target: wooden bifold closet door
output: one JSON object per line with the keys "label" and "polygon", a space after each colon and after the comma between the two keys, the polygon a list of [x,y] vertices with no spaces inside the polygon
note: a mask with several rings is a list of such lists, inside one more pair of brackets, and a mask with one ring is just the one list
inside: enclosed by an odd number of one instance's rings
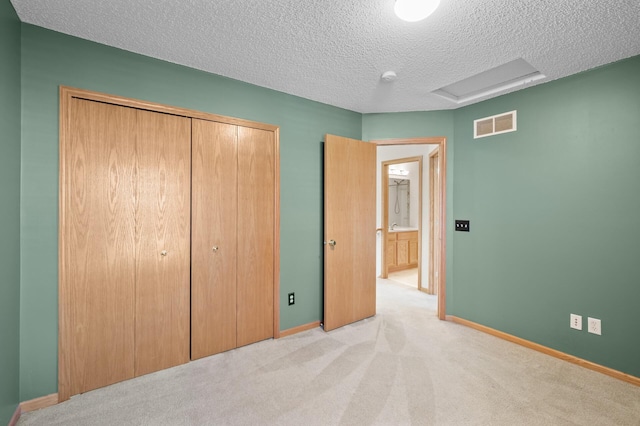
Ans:
{"label": "wooden bifold closet door", "polygon": [[87,100],[71,98],[67,141],[61,148],[60,313],[61,364],[60,399],[140,375],[189,361],[190,207],[190,119]]}
{"label": "wooden bifold closet door", "polygon": [[60,168],[58,401],[84,392],[278,335],[277,303],[279,254],[278,197],[279,192],[278,127],[71,88],[61,88],[60,118]]}
{"label": "wooden bifold closet door", "polygon": [[274,201],[275,145],[273,132],[245,127],[238,127],[238,240],[237,311],[237,345],[242,346],[273,337],[274,283],[274,236],[275,222]]}
{"label": "wooden bifold closet door", "polygon": [[193,119],[192,161],[192,358],[197,359],[211,354],[225,351],[236,347],[236,315],[237,233],[237,126],[228,124]]}
{"label": "wooden bifold closet door", "polygon": [[192,176],[192,360],[273,337],[274,323],[274,269],[275,207],[274,199],[275,185],[275,149],[274,132],[229,124],[193,119]]}
{"label": "wooden bifold closet door", "polygon": [[190,322],[190,214],[191,120],[184,117],[139,110],[136,147],[137,171],[136,246],[136,311],[135,376],[141,375],[189,362]]}

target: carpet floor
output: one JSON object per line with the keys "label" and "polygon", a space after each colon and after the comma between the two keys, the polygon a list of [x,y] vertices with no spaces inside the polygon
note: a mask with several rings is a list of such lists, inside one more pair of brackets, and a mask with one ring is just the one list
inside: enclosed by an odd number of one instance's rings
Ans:
{"label": "carpet floor", "polygon": [[[410,286],[417,289],[418,279],[418,269],[416,268],[394,272],[388,274],[388,278],[393,281]],[[427,288],[427,280],[423,276],[423,286]]]}
{"label": "carpet floor", "polygon": [[268,340],[76,396],[61,404],[22,415],[18,425],[74,426],[131,425],[529,425],[640,425],[640,388],[454,323],[438,320],[426,294],[389,280],[378,280],[378,312],[376,316],[328,333],[316,329],[276,340]]}

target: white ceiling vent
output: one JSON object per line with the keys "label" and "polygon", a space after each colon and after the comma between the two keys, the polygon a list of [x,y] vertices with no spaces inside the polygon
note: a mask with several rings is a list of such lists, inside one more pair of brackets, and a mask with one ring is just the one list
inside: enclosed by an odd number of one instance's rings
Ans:
{"label": "white ceiling vent", "polygon": [[503,92],[535,81],[547,77],[523,59],[520,58],[446,86],[431,92],[458,104]]}
{"label": "white ceiling vent", "polygon": [[474,139],[503,133],[512,132],[517,130],[517,125],[516,121],[517,117],[517,111],[515,110],[509,112],[492,116],[474,120]]}

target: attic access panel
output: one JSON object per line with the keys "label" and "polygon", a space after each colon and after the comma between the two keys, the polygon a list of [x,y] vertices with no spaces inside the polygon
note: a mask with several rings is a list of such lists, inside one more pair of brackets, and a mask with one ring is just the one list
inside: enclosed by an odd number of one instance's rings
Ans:
{"label": "attic access panel", "polygon": [[546,77],[522,58],[514,60],[459,81],[443,87],[432,92],[458,104],[494,94],[544,78]]}

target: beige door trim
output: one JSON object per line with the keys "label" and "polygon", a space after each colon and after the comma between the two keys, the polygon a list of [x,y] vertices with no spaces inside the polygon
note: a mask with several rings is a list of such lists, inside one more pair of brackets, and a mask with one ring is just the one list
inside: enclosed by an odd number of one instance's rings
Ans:
{"label": "beige door trim", "polygon": [[[429,154],[429,231],[430,235],[429,242],[429,284],[426,290],[427,294],[437,294],[438,286],[435,285],[438,270],[434,266],[441,255],[439,247],[436,243],[436,235],[441,238],[439,230],[436,226],[436,219],[441,222],[442,220],[439,216],[438,202],[440,198],[439,196],[440,190],[439,185],[436,186],[436,180],[439,184],[440,177],[439,168],[434,166],[438,166],[439,158],[439,146]],[[438,196],[436,199],[436,193]]]}
{"label": "beige door trim", "polygon": [[388,174],[388,169],[390,165],[407,163],[418,162],[419,172],[419,184],[418,229],[418,289],[422,291],[422,223],[423,213],[422,209],[423,195],[423,156],[416,156],[412,157],[402,158],[382,162],[381,182],[382,196],[382,245],[381,243],[382,259],[381,278],[388,278],[387,251],[389,228],[389,215],[388,211],[389,205]]}
{"label": "beige door trim", "polygon": [[[60,86],[59,133],[60,153],[64,152],[65,146],[69,143],[71,124],[71,99],[82,99],[155,112],[224,123],[274,132],[275,145],[274,184],[274,239],[273,278],[274,282],[273,295],[273,310],[274,314],[273,329],[274,338],[280,338],[280,159],[279,126],[213,114],[146,101],[134,99],[64,86]],[[65,229],[61,228],[64,223],[64,203],[60,201],[59,206],[58,285],[58,323],[59,327],[58,336],[58,393],[60,402],[69,399],[70,369],[69,348],[70,350],[69,329],[70,325],[65,320],[68,316],[71,297],[65,285],[65,254],[63,237]],[[67,166],[64,156],[59,155],[59,200],[65,200],[68,195],[63,180]]]}
{"label": "beige door trim", "polygon": [[438,289],[438,300],[437,315],[440,320],[446,320],[446,228],[446,166],[447,142],[446,137],[430,137],[399,139],[376,140],[368,141],[379,146],[396,145],[435,144],[439,145],[440,159],[439,167],[441,175],[440,186],[440,216],[442,220],[440,224],[441,240],[440,245],[441,255],[440,264],[438,265],[441,284]]}

